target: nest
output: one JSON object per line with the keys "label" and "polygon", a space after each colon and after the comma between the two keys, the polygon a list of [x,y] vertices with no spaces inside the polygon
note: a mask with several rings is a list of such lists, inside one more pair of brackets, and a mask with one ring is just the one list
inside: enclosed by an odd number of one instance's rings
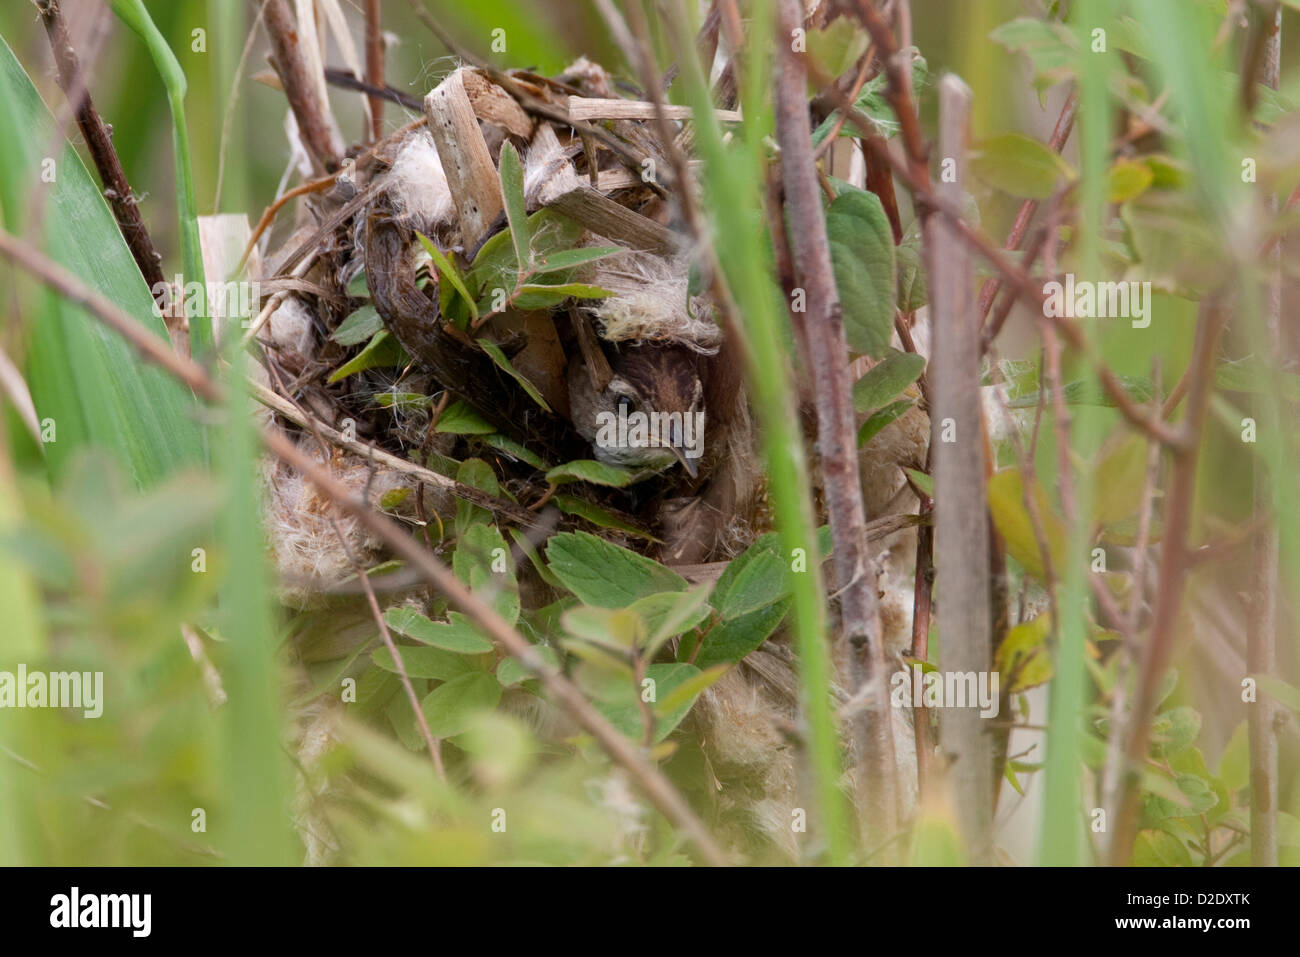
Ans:
{"label": "nest", "polygon": [[[693,277],[692,255],[670,193],[645,171],[672,169],[649,103],[619,99],[606,71],[583,59],[555,79],[512,70],[504,87],[476,68],[455,69],[425,99],[425,116],[364,151],[355,150],[331,189],[305,197],[294,232],[267,260],[263,286],[287,290],[261,334],[264,385],[295,409],[280,419],[321,460],[324,434],[335,440],[327,458],[338,480],[439,543],[460,507],[489,507],[502,524],[591,531],[674,566],[694,581],[714,577],[768,525],[754,433],[735,355],[730,353],[708,296]],[[791,656],[778,637],[706,694],[690,721],[708,766],[745,780],[714,811],[790,852],[789,810],[796,805],[797,698]],[[285,603],[302,609],[319,603],[362,566],[382,560],[377,542],[282,467],[267,465],[268,520]],[[611,485],[576,482],[557,491],[547,472],[557,465],[603,457],[593,445],[589,417],[606,400],[622,402],[633,385],[704,413],[707,437],[699,459],[663,457],[623,466],[628,481]],[[521,200],[535,275],[527,283],[511,282],[521,263],[515,233],[520,223]],[[555,597],[523,562],[520,587],[540,605]],[[470,459],[486,462],[492,479],[464,472]],[[547,286],[574,288],[575,297],[546,292]],[[540,273],[556,259],[576,265]]]}

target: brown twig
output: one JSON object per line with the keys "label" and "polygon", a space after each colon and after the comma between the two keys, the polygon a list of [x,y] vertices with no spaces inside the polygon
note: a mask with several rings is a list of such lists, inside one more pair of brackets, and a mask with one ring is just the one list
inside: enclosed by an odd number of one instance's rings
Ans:
{"label": "brown twig", "polygon": [[85,80],[62,13],[59,0],[37,0],[36,4],[53,52],[59,84],[76,116],[76,120],[104,187],[104,193],[125,241],[149,289],[156,295],[166,284],[162,269],[162,258],[156,250],[141,216],[136,199],[127,180],[108,128],[96,110]]}
{"label": "brown twig", "polygon": [[1152,715],[1157,702],[1157,693],[1172,655],[1181,600],[1186,581],[1187,549],[1199,446],[1214,383],[1213,366],[1219,337],[1228,313],[1220,302],[1210,299],[1202,302],[1197,325],[1188,390],[1186,415],[1181,427],[1184,439],[1173,448],[1173,470],[1164,510],[1163,553],[1150,636],[1144,649],[1127,737],[1125,780],[1109,856],[1112,865],[1127,864],[1136,835],[1140,793],[1136,772],[1146,757]]}
{"label": "brown twig", "polygon": [[[1048,144],[1054,152],[1061,152],[1071,133],[1077,110],[1077,93],[1072,89],[1067,97]],[[1026,199],[1022,204],[1004,245],[1005,250],[1013,251],[1019,248],[1038,205],[1035,199]],[[996,277],[991,277],[985,281],[980,293],[978,314],[981,324],[985,321],[995,298],[1001,286],[1001,281]],[[996,330],[991,330],[989,341],[996,335]]]}
{"label": "brown twig", "polygon": [[[940,658],[945,669],[956,672],[986,672],[992,661],[989,573],[989,533],[984,435],[980,397],[980,356],[969,253],[948,223],[932,216],[923,222],[924,254],[930,281],[930,306],[933,335],[931,370],[935,511],[935,562],[941,594],[939,622]],[[992,801],[993,795],[991,743],[975,707],[950,712],[940,724],[940,745],[951,762],[949,774],[961,829],[973,863],[992,862]],[[956,176],[938,187],[951,202],[961,195],[972,96],[968,87],[953,74],[940,79],[940,154],[955,161]],[[948,442],[941,436],[951,427],[957,440]]]}
{"label": "brown twig", "polygon": [[[384,38],[382,34],[381,11],[381,0],[366,0],[366,15],[365,46],[367,82],[372,88],[381,89],[385,84]],[[370,137],[373,142],[381,139],[383,134],[383,121],[384,97],[371,93],[368,97],[371,123]]]}
{"label": "brown twig", "polygon": [[[781,43],[775,94],[776,129],[782,152],[781,164],[789,222],[788,232],[797,279],[806,291],[807,312],[792,313],[792,320],[801,330],[811,376],[818,386],[814,393],[818,423],[818,446],[834,547],[833,553],[840,604],[840,637],[851,665],[852,695],[865,694],[868,704],[855,719],[855,743],[865,764],[869,790],[864,820],[877,844],[893,834],[897,821],[895,756],[874,568],[864,546],[866,518],[862,495],[846,341],[811,143],[805,71],[800,60]],[[798,0],[781,0],[780,11],[783,35],[802,20]]]}
{"label": "brown twig", "polygon": [[[570,680],[543,659],[534,646],[479,597],[459,581],[452,572],[391,521],[356,496],[282,433],[265,430],[260,437],[267,450],[286,464],[302,473],[324,496],[354,516],[356,520],[439,589],[499,647],[520,661],[540,682],[547,694],[592,736],[614,761],[626,769],[654,806],[693,841],[707,863],[725,866],[729,861],[694,812],[670,782],[582,694]],[[9,233],[0,230],[0,253],[72,302],[83,307],[124,339],[147,360],[160,366],[207,401],[222,403],[226,392],[200,365],[173,352],[168,345],[92,288]]]}
{"label": "brown twig", "polygon": [[323,102],[315,78],[310,75],[302,52],[299,31],[286,0],[266,0],[262,18],[270,37],[274,56],[273,63],[280,78],[286,97],[297,121],[302,140],[318,175],[336,171],[343,150],[329,119],[328,104]]}

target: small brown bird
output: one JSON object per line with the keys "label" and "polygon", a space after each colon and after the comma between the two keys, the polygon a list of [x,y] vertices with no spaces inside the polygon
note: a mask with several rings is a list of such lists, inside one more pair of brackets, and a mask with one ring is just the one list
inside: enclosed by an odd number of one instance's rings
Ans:
{"label": "small brown bird", "polygon": [[581,356],[573,356],[569,362],[568,383],[573,425],[592,446],[596,459],[617,466],[661,470],[679,461],[689,475],[696,478],[703,451],[705,414],[700,355],[682,345],[647,342],[612,345],[608,357],[593,337],[580,332]]}

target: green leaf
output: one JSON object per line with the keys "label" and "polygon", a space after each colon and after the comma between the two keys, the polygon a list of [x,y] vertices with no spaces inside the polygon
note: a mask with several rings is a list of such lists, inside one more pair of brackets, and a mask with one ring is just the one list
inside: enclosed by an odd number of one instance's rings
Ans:
{"label": "green leaf", "polygon": [[553,411],[533,384],[525,377],[516,370],[504,353],[498,346],[486,339],[480,338],[475,341],[495,364],[517,382],[536,403],[548,412]]}
{"label": "green leaf", "polygon": [[361,307],[345,318],[329,337],[342,346],[353,346],[370,339],[383,329],[383,322],[374,305],[367,304]]}
{"label": "green leaf", "polygon": [[1051,196],[1059,183],[1073,180],[1077,175],[1060,156],[1040,142],[1020,133],[1008,133],[984,141],[973,153],[970,161],[972,173],[991,186],[1016,197],[1045,199]]}
{"label": "green leaf", "polygon": [[[497,681],[505,688],[533,678],[532,673],[521,663],[516,658],[508,657],[501,660],[496,671]],[[543,645],[536,645],[533,650],[550,666],[559,668],[559,657],[553,648]]]}
{"label": "green leaf", "polygon": [[517,262],[526,269],[530,259],[530,235],[528,218],[526,213],[522,166],[516,148],[507,140],[502,146],[499,159],[500,175],[505,210]]}
{"label": "green leaf", "polygon": [[710,615],[711,610],[708,603],[709,591],[708,586],[698,586],[685,592],[673,591],[650,595],[633,602],[627,609],[640,616],[645,625],[647,636],[642,648],[643,655],[650,660],[665,642],[698,626]]}
{"label": "green leaf", "polygon": [[632,535],[652,541],[659,541],[646,531],[628,523],[612,512],[578,497],[557,493],[552,500],[560,510],[566,514],[579,516],[600,527],[616,529]]}
{"label": "green leaf", "polygon": [[898,293],[897,304],[901,312],[908,313],[915,311],[928,303],[928,286],[918,239],[905,238],[904,242],[896,248],[898,279]]}
{"label": "green leaf", "polygon": [[933,498],[935,493],[933,477],[928,474],[916,469],[910,468],[904,468],[904,470],[911,479],[914,484],[926,495]]}
{"label": "green leaf", "polygon": [[546,556],[550,570],[580,599],[588,604],[609,608],[625,607],[641,597],[663,591],[683,591],[688,587],[685,579],[656,562],[587,533],[562,533],[552,536],[546,548]]}
{"label": "green leaf", "polygon": [[1293,372],[1272,369],[1269,365],[1252,356],[1234,361],[1224,362],[1217,366],[1215,372],[1215,384],[1217,389],[1250,394],[1270,394],[1274,375],[1281,388],[1281,394],[1289,402],[1300,402],[1300,375]]}
{"label": "green leaf", "polygon": [[546,479],[549,483],[557,485],[575,481],[583,481],[616,488],[622,488],[629,484],[636,475],[629,470],[594,460],[576,460],[555,467],[547,472]]}
{"label": "green leaf", "polygon": [[883,360],[871,368],[853,387],[853,399],[856,410],[865,413],[880,409],[920,377],[925,368],[926,362],[923,356],[890,349]]}
{"label": "green leaf", "polygon": [[476,303],[466,287],[464,279],[452,261],[436,247],[430,239],[422,234],[417,233],[417,237],[430,256],[441,278],[446,279],[450,285],[461,297],[465,302],[472,318],[476,322],[480,318]]}
{"label": "green leaf", "polygon": [[1120,158],[1111,168],[1108,174],[1108,203],[1123,203],[1138,197],[1152,185],[1154,177],[1151,167],[1143,161],[1124,158]]}
{"label": "green leaf", "polygon": [[[421,647],[399,646],[398,650],[408,676],[415,678],[450,680],[478,670],[471,659],[462,654],[458,654],[436,647]],[[393,658],[387,647],[380,647],[372,653],[371,658],[374,664],[385,671],[397,673],[397,668]]]}
{"label": "green leaf", "polygon": [[485,436],[483,440],[486,444],[511,457],[541,470],[546,468],[546,463],[542,458],[523,445],[506,435],[499,433],[494,433]]}
{"label": "green leaf", "polygon": [[[655,741],[663,741],[686,715],[702,688],[697,689],[683,701],[674,699],[673,691],[698,677],[700,669],[695,666],[683,663],[650,664],[645,676],[653,682],[655,701],[649,703],[656,706]],[[628,737],[638,741],[642,737],[643,719],[639,698],[641,688],[627,683],[620,683],[617,695],[605,700],[596,700],[596,706],[619,731]],[[660,715],[657,705],[666,700],[674,701],[674,707]]]}
{"label": "green leaf", "polygon": [[1255,675],[1259,688],[1275,700],[1300,716],[1300,690],[1281,680],[1269,675]]}
{"label": "green leaf", "polygon": [[999,672],[1000,686],[1009,695],[1043,684],[1051,679],[1053,672],[1052,662],[1046,644],[1051,631],[1050,615],[1044,612],[1032,619],[1010,629],[998,647],[995,657],[995,666]]}
{"label": "green leaf", "polygon": [[[143,360],[118,336],[108,333],[84,310],[51,293],[40,292],[31,300],[37,311],[27,326],[26,378],[39,418],[57,421],[58,441],[44,445],[44,455],[53,475],[62,475],[77,452],[90,444],[109,449],[139,487],[147,487],[182,468],[200,463],[204,457],[204,442],[192,393],[169,375]],[[8,145],[0,153],[0,208],[7,231],[22,236],[34,188],[45,192],[41,247],[46,254],[132,316],[163,342],[169,342],[163,320],[154,314],[154,302],[99,189],[74,150],[55,137],[56,123],[7,44],[0,38],[0,140]],[[57,164],[57,180],[49,185],[41,182],[41,164],[52,147]],[[6,286],[6,300],[12,309],[11,289],[28,289],[26,280]]]}
{"label": "green leaf", "polygon": [[[1025,493],[1022,474],[1018,468],[1008,468],[995,473],[990,479],[988,490],[989,508],[997,530],[1006,543],[1008,551],[1027,572],[1041,582],[1045,580],[1044,561],[1035,533],[1033,521],[1025,505]],[[1043,532],[1054,570],[1063,569],[1067,538],[1063,519],[1057,515],[1040,483],[1035,482],[1032,488],[1037,511],[1043,525]]]}
{"label": "green leaf", "polygon": [[1194,709],[1187,706],[1181,706],[1160,713],[1153,719],[1151,727],[1151,748],[1153,756],[1166,758],[1179,753],[1194,743],[1201,729],[1201,715]]}
{"label": "green leaf", "polygon": [[475,672],[452,679],[439,686],[422,701],[422,708],[431,732],[437,738],[451,737],[469,728],[475,712],[494,709],[501,698],[501,687],[495,677],[483,672]]}
{"label": "green leaf", "polygon": [[864,446],[881,431],[899,418],[915,405],[914,400],[904,399],[895,402],[873,413],[863,424],[859,430],[857,440],[859,447]]}
{"label": "green leaf", "polygon": [[846,337],[852,350],[878,357],[883,356],[891,338],[896,304],[895,281],[895,250],[892,231],[878,197],[871,193],[855,189],[838,196],[827,209],[826,225],[836,283],[841,302]]}
{"label": "green leaf", "polygon": [[573,249],[559,249],[549,252],[542,256],[534,255],[533,272],[536,277],[568,270],[625,252],[624,248],[617,246],[592,246]]}
{"label": "green leaf", "polygon": [[452,612],[448,623],[434,622],[411,607],[403,606],[389,609],[384,613],[384,619],[389,628],[414,640],[457,654],[466,655],[492,652],[493,646],[464,615]]}
{"label": "green leaf", "polygon": [[410,362],[410,357],[396,340],[384,329],[375,334],[367,345],[358,355],[331,374],[327,381],[332,384],[354,374],[371,368],[401,366]]}
{"label": "green leaf", "polygon": [[462,400],[456,400],[445,408],[438,420],[435,432],[469,435],[487,435],[496,432],[496,428],[481,416]]}
{"label": "green leaf", "polygon": [[605,299],[615,294],[610,290],[584,283],[570,283],[555,285],[528,283],[522,285],[513,299],[513,305],[520,310],[534,310],[551,308],[570,299]]}
{"label": "green leaf", "polygon": [[[1116,401],[1100,384],[1096,379],[1080,379],[1066,384],[1063,388],[1063,397],[1066,404],[1072,406],[1089,406],[1116,407]],[[1150,400],[1155,392],[1150,378],[1116,375],[1116,380],[1136,403],[1141,404]],[[1040,393],[1015,397],[1008,402],[1008,409],[1036,408],[1040,401]]]}
{"label": "green leaf", "polygon": [[1249,754],[1249,731],[1247,722],[1243,720],[1235,728],[1219,760],[1218,775],[1232,792],[1246,788],[1249,784],[1250,759]]}
{"label": "green leaf", "polygon": [[712,685],[730,670],[730,665],[717,665],[689,677],[674,687],[655,704],[656,718],[664,722],[671,722],[674,727],[688,711],[700,694]]}
{"label": "green leaf", "polygon": [[1092,483],[1104,493],[1092,497],[1092,521],[1098,525],[1110,525],[1136,515],[1139,510],[1146,479],[1148,450],[1146,439],[1136,435],[1130,435],[1102,456],[1094,468]]}
{"label": "green leaf", "polygon": [[517,622],[520,611],[520,603],[515,565],[501,533],[493,524],[472,524],[461,533],[453,558],[453,569],[458,578],[467,585],[480,597],[489,601],[497,612],[511,625]]}
{"label": "green leaf", "polygon": [[363,270],[354,277],[348,284],[346,291],[349,296],[357,298],[369,298],[370,296],[366,274]]}
{"label": "green leaf", "polygon": [[989,37],[1011,51],[1026,54],[1032,63],[1035,75],[1035,86],[1040,92],[1060,81],[1073,77],[1078,67],[1079,55],[1072,32],[1064,24],[1026,17],[1013,20],[994,29]]}
{"label": "green leaf", "polygon": [[780,601],[788,595],[790,590],[789,565],[775,550],[775,542],[768,540],[756,543],[730,562],[715,586],[711,602],[724,622],[747,615],[756,610]]}
{"label": "green leaf", "polygon": [[[495,497],[501,493],[496,476],[490,465],[478,458],[471,458],[457,466],[456,481],[475,488]],[[488,509],[463,499],[458,499],[455,523],[455,532],[457,536],[463,535],[466,530],[473,525],[487,523],[492,520],[492,514]]]}
{"label": "green leaf", "polygon": [[709,630],[702,642],[693,662],[698,666],[706,669],[718,664],[737,662],[762,645],[778,627],[788,610],[790,599],[786,598],[729,621],[725,621]]}
{"label": "green leaf", "polygon": [[1193,862],[1189,853],[1181,841],[1163,830],[1149,828],[1140,831],[1134,845],[1132,863],[1133,867],[1191,867]]}

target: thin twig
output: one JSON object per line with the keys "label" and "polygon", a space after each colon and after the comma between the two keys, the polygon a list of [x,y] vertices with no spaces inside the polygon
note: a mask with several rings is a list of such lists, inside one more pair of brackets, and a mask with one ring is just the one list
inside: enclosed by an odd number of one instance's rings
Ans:
{"label": "thin twig", "polygon": [[[365,39],[367,83],[374,88],[383,88],[385,80],[384,43],[381,20],[381,0],[366,0],[366,24]],[[381,139],[383,132],[383,120],[384,98],[371,93],[368,98],[371,122],[370,137],[373,142]]]}
{"label": "thin twig", "polygon": [[162,258],[155,248],[123,169],[108,128],[96,110],[85,80],[62,13],[59,0],[37,0],[37,6],[53,52],[58,82],[76,116],[76,120],[104,187],[104,193],[125,241],[149,289],[156,295],[166,284],[162,269]]}
{"label": "thin twig", "polygon": [[[792,321],[800,328],[811,377],[818,384],[813,397],[817,408],[819,456],[833,541],[833,556],[840,599],[840,637],[851,667],[852,697],[865,694],[868,705],[858,712],[854,737],[869,780],[864,820],[876,845],[892,835],[897,821],[897,776],[875,570],[865,547],[865,516],[857,451],[855,420],[841,307],[832,266],[810,134],[806,76],[800,60],[782,42],[775,96],[776,129],[782,152],[781,164],[789,222],[788,232],[797,280],[806,291],[806,312],[792,313]],[[783,0],[780,7],[783,36],[803,19],[797,0]]]}
{"label": "thin twig", "polygon": [[287,99],[297,121],[302,140],[318,174],[333,172],[343,151],[329,119],[328,104],[322,102],[318,85],[310,74],[302,52],[299,31],[286,0],[267,0],[263,10],[263,20],[271,40],[275,66]]}

